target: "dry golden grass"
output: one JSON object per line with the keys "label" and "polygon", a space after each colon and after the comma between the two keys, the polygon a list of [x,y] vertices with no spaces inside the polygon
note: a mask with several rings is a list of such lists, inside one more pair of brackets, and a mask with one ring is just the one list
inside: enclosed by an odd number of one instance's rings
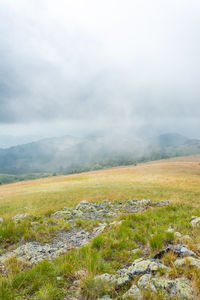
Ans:
{"label": "dry golden grass", "polygon": [[67,206],[73,206],[84,199],[91,201],[101,201],[107,199],[113,201],[132,198],[150,198],[156,201],[166,199],[172,199],[176,202],[188,203],[197,205],[200,201],[200,155],[197,156],[176,158],[140,164],[136,166],[131,166],[121,167],[79,174],[53,177],[15,183],[0,186],[0,216],[7,217],[26,212],[32,214],[41,215],[51,210],[57,210]]}

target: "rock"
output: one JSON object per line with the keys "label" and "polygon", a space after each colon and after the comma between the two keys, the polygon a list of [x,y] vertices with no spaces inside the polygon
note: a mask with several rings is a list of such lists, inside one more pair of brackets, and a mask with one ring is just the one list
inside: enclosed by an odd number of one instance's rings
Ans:
{"label": "rock", "polygon": [[189,281],[187,279],[183,278],[178,278],[174,280],[170,280],[165,278],[153,278],[152,281],[153,284],[157,290],[161,290],[166,296],[171,297],[175,297],[183,299],[187,299],[189,300],[193,299],[192,292]]}
{"label": "rock", "polygon": [[165,200],[167,201],[163,200],[161,201],[155,202],[154,201],[153,206],[159,207],[166,206],[172,204],[172,200]]}
{"label": "rock", "polygon": [[[123,202],[113,204],[107,201],[103,201],[102,203],[95,203],[89,202],[85,200],[81,201],[76,207],[75,209],[71,209],[65,208],[64,210],[58,211],[53,214],[54,217],[64,217],[71,221],[80,218],[86,220],[103,220],[106,218],[112,218],[122,213],[133,213],[140,212],[146,209],[151,206],[161,206],[165,205],[169,203],[169,201],[162,201],[155,203],[153,203],[149,200],[144,199],[140,201],[136,200],[130,200],[127,202]],[[116,224],[118,223],[113,223]]]}
{"label": "rock", "polygon": [[191,224],[193,227],[199,226],[200,224],[200,217],[192,217]]}
{"label": "rock", "polygon": [[172,246],[172,251],[176,254],[181,257],[190,256],[194,256],[195,254],[194,252],[188,249],[184,246],[180,245],[182,244],[179,244],[175,245],[173,248]]}
{"label": "rock", "polygon": [[183,278],[178,278],[176,279],[175,280],[175,292],[176,296],[177,296],[182,299],[186,299],[190,300],[193,299],[193,295],[192,290],[190,284],[190,283],[187,279]]}
{"label": "rock", "polygon": [[65,208],[64,209],[64,210],[59,211],[55,212],[52,216],[57,217],[64,217],[68,219],[70,219],[72,215],[72,210]]}
{"label": "rock", "polygon": [[180,259],[176,259],[174,263],[176,267],[180,267],[185,266],[188,264],[188,265],[198,267],[196,268],[200,269],[200,259],[197,259],[193,257],[187,257]]}
{"label": "rock", "polygon": [[12,219],[15,223],[16,222],[20,220],[24,219],[30,215],[26,213],[24,214],[19,214],[13,217]]}
{"label": "rock", "polygon": [[142,290],[148,289],[149,290],[155,293],[160,291],[167,297],[181,299],[186,299],[190,300],[193,299],[191,285],[190,287],[190,283],[187,279],[183,278],[178,278],[174,280],[171,280],[167,278],[161,277],[153,277],[149,274],[146,274],[141,277],[138,281],[138,287]]}
{"label": "rock", "polygon": [[100,275],[95,276],[95,280],[100,280],[108,282],[110,284],[115,284],[117,283],[117,279],[115,275],[107,274],[109,273],[105,273]]}
{"label": "rock", "polygon": [[120,286],[118,287],[125,285],[130,282],[130,277],[127,275],[120,277],[117,279],[117,283],[116,281],[117,286]]}
{"label": "rock", "polygon": [[42,244],[42,245],[38,242],[29,242],[25,244],[20,246],[16,249],[0,256],[0,262],[2,262],[6,259],[8,255],[13,256],[21,257],[31,265],[35,264],[44,259],[48,259],[51,260],[56,257],[64,253],[68,250],[73,248],[77,248],[88,243],[89,239],[93,237],[92,233],[87,232],[81,229],[71,228],[70,230],[56,233],[58,234],[51,243]]}
{"label": "rock", "polygon": [[138,206],[147,206],[151,204],[151,200],[150,199],[146,200],[147,199],[141,199],[143,200],[139,201],[136,202]]}
{"label": "rock", "polygon": [[128,269],[127,272],[128,276],[132,278],[136,275],[138,275],[150,273],[154,273],[158,271],[160,269],[167,269],[167,267],[159,262],[155,260],[148,259],[148,260],[139,259],[135,261],[134,262]]}
{"label": "rock", "polygon": [[170,245],[166,248],[162,250],[152,258],[157,259],[158,259],[162,258],[164,254],[169,253],[167,252],[171,251],[175,254],[181,257],[188,256],[194,256],[195,254],[194,252],[188,249],[184,246],[180,244],[178,244],[174,246],[172,245]]}
{"label": "rock", "polygon": [[152,278],[151,274],[147,274],[143,275],[139,280],[138,283],[138,287],[143,290],[148,289],[148,290],[152,290],[155,294],[156,293],[156,289],[151,280]]}
{"label": "rock", "polygon": [[110,274],[106,273],[104,274],[98,275],[94,278],[97,279],[98,279],[108,282],[109,284],[113,284],[119,287],[125,285],[129,282],[130,282],[130,277],[128,275],[124,274],[121,275],[121,276],[117,274],[115,275]]}
{"label": "rock", "polygon": [[122,299],[131,299],[131,298],[135,300],[141,300],[143,299],[142,294],[138,287],[134,284],[133,284],[129,290],[123,295]]}

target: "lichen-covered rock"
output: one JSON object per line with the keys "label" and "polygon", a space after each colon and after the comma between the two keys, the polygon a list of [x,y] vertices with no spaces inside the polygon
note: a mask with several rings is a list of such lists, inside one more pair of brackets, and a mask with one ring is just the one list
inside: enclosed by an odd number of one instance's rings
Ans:
{"label": "lichen-covered rock", "polygon": [[193,257],[187,257],[180,259],[176,259],[174,263],[176,267],[179,267],[187,265],[194,266],[198,268],[199,270],[200,268],[200,259],[197,259]]}
{"label": "lichen-covered rock", "polygon": [[103,274],[95,276],[95,280],[101,280],[106,282],[110,284],[115,284],[117,283],[117,279],[115,275],[110,274],[106,273]]}
{"label": "lichen-covered rock", "polygon": [[157,292],[155,287],[152,282],[152,275],[150,274],[146,274],[142,276],[138,281],[138,287],[142,290],[148,289],[149,290],[153,291],[155,293]]}
{"label": "lichen-covered rock", "polygon": [[179,299],[186,299],[190,300],[193,299],[192,290],[190,284],[190,283],[187,279],[183,278],[179,278],[172,280],[162,277],[154,277],[153,278],[151,274],[144,274],[138,281],[138,287],[139,287],[141,291],[146,289],[149,290],[154,293],[159,293],[159,292],[163,293],[166,297]]}
{"label": "lichen-covered rock", "polygon": [[172,245],[172,250],[173,252],[181,257],[190,256],[194,256],[195,254],[195,253],[184,246],[180,244],[177,245],[173,246]]}
{"label": "lichen-covered rock", "polygon": [[190,283],[187,279],[183,278],[178,278],[174,280],[170,280],[165,278],[152,278],[152,282],[155,287],[158,291],[161,290],[166,296],[171,297],[175,297],[179,299],[186,299],[190,300],[193,299],[192,290],[190,284]]}
{"label": "lichen-covered rock", "polygon": [[131,298],[135,300],[141,300],[143,299],[142,294],[138,287],[134,284],[133,284],[129,290],[124,294],[122,298],[125,299],[131,299]]}
{"label": "lichen-covered rock", "polygon": [[70,219],[72,215],[72,210],[68,208],[64,208],[64,210],[58,211],[56,212],[51,216],[60,218],[62,217],[65,217],[66,219]]}
{"label": "lichen-covered rock", "polygon": [[21,257],[31,265],[35,264],[44,259],[48,259],[50,260],[64,253],[71,248],[75,248],[79,247],[88,243],[89,239],[93,237],[92,233],[87,232],[79,229],[72,228],[69,230],[64,232],[59,232],[52,242],[52,243],[41,244],[38,242],[29,242],[19,247],[14,250],[0,256],[0,262],[3,263],[8,256],[12,256]]}
{"label": "lichen-covered rock", "polygon": [[167,267],[161,263],[155,260],[147,259],[148,260],[139,259],[137,260],[135,260],[132,265],[128,268],[127,273],[131,278],[135,276],[136,275],[138,275],[150,273],[154,273],[158,271],[160,269],[167,269]]}
{"label": "lichen-covered rock", "polygon": [[94,278],[96,279],[98,279],[108,282],[109,284],[113,284],[119,287],[120,287],[124,285],[125,285],[130,282],[130,278],[129,276],[124,274],[124,275],[121,276],[117,274],[115,275],[110,274],[106,273],[100,275],[98,275]]}
{"label": "lichen-covered rock", "polygon": [[120,287],[121,286],[125,285],[130,282],[130,277],[127,275],[119,277],[117,279],[116,285]]}

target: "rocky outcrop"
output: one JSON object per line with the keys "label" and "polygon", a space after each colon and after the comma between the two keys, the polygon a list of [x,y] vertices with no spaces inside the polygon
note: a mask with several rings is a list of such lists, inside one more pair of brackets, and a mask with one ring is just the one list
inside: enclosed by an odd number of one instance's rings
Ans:
{"label": "rocky outcrop", "polygon": [[94,238],[104,230],[105,226],[104,224],[99,225],[101,226],[96,227],[93,231],[89,232],[84,230],[75,228],[71,228],[67,231],[58,232],[56,236],[51,243],[40,244],[39,242],[28,242],[12,251],[7,252],[7,253],[0,256],[0,263],[4,264],[7,259],[14,256],[19,258],[23,260],[30,265],[35,264],[44,259],[48,259],[50,260],[60,255],[73,248],[77,248],[82,246],[88,243],[90,239]]}
{"label": "rocky outcrop", "polygon": [[76,219],[91,220],[104,220],[107,218],[113,218],[120,214],[134,213],[143,211],[150,207],[159,207],[169,205],[171,204],[171,200],[165,201],[153,202],[149,200],[144,199],[140,201],[136,199],[135,200],[131,200],[114,204],[110,202],[106,201],[99,203],[95,203],[89,202],[85,200],[81,201],[76,207],[75,209],[65,208],[63,210],[55,212],[52,216],[57,218],[61,217],[65,217],[68,221],[72,221]]}
{"label": "rocky outcrop", "polygon": [[[170,201],[161,201],[156,204],[149,200],[144,199],[140,201],[135,199],[118,203],[113,203],[106,201],[99,203],[94,203],[84,200],[79,203],[74,209],[70,208],[64,208],[63,210],[55,212],[51,217],[58,218],[63,218],[71,224],[71,228],[65,231],[58,231],[55,237],[51,243],[42,244],[38,242],[31,242],[25,243],[14,250],[8,252],[0,256],[0,263],[4,263],[9,257],[15,256],[25,261],[30,265],[32,265],[44,259],[52,259],[72,248],[76,248],[86,244],[93,238],[102,233],[106,226],[111,226],[121,223],[114,221],[110,223],[111,219],[121,214],[124,214],[138,212],[145,210],[150,207],[157,206],[161,206],[170,204]],[[102,221],[108,219],[109,223],[100,224],[91,230],[87,231],[81,229],[77,229],[74,221],[78,219],[96,221]],[[15,215],[12,219],[15,223],[22,221],[29,216],[27,213]],[[122,285],[127,281],[127,277],[123,279],[119,279],[118,285]],[[147,268],[156,268],[156,263],[149,262]],[[139,265],[142,269],[142,264]],[[145,266],[143,266],[144,270]]]}

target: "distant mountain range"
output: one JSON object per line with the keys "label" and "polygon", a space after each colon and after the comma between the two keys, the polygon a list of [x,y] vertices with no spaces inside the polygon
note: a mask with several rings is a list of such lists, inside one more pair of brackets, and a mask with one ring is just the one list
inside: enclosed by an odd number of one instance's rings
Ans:
{"label": "distant mountain range", "polygon": [[5,149],[0,149],[0,174],[13,174],[17,175],[28,174],[50,174],[54,173],[61,174],[72,173],[109,167],[120,165],[126,165],[140,162],[177,156],[199,154],[200,152],[200,140],[195,140],[189,139],[181,135],[174,133],[170,133],[147,139],[139,139],[133,136],[117,135],[110,134],[101,136],[93,135],[83,138],[79,138],[68,136],[46,139]]}

